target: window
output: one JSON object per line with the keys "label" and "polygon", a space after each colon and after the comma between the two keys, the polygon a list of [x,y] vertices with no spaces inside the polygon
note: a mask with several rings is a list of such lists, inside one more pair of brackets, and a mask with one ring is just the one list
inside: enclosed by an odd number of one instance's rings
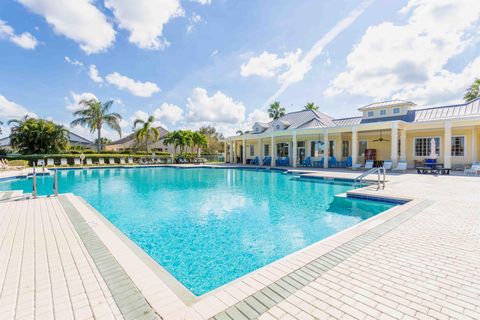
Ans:
{"label": "window", "polygon": [[287,157],[289,156],[288,152],[289,146],[288,148],[289,144],[287,143],[278,143],[277,146],[277,157]]}
{"label": "window", "polygon": [[372,111],[368,111],[367,116],[369,117],[373,117],[374,116],[374,112]]}
{"label": "window", "polygon": [[380,109],[380,114],[381,116],[385,116],[387,114],[387,110],[386,109],[382,109],[381,111]]}
{"label": "window", "polygon": [[249,145],[249,150],[250,156],[254,156],[255,155],[254,150],[254,145]]}
{"label": "window", "polygon": [[311,141],[311,156],[314,157],[323,157],[324,151],[323,145],[324,145],[323,141]]}
{"label": "window", "polygon": [[365,151],[367,148],[367,143],[368,145],[367,141],[359,141],[358,155],[360,156],[364,156],[365,155]]}
{"label": "window", "polygon": [[350,141],[346,140],[345,140],[343,141],[342,142],[342,157],[348,157],[350,153],[350,145],[349,147]]}
{"label": "window", "polygon": [[[415,156],[418,157],[426,157],[430,155],[431,151],[431,141],[432,137],[428,137],[426,138],[415,138],[414,142],[415,152]],[[435,139],[436,144],[436,148],[435,152],[438,156],[440,153],[440,138],[438,137],[433,137],[433,139]]]}
{"label": "window", "polygon": [[400,112],[400,108],[398,107],[394,108],[393,109],[393,114],[399,114]]}
{"label": "window", "polygon": [[264,147],[264,156],[270,156],[270,148],[269,144],[265,144]]}
{"label": "window", "polygon": [[465,137],[463,136],[454,136],[456,137],[452,137],[451,148],[451,155],[454,156],[461,157],[465,155]]}
{"label": "window", "polygon": [[332,157],[334,155],[335,145],[335,141],[331,140],[329,142],[329,157]]}

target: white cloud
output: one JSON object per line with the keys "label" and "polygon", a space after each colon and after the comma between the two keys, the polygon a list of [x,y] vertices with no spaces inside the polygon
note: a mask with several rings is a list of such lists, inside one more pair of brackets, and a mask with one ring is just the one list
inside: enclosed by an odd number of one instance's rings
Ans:
{"label": "white cloud", "polygon": [[212,0],[190,0],[191,2],[195,2],[199,3],[203,5],[208,5],[212,3]]}
{"label": "white cloud", "polygon": [[179,107],[178,106],[173,104],[163,103],[160,107],[155,110],[153,114],[156,119],[162,122],[164,121],[168,122],[172,124],[175,124],[183,119],[183,110]]}
{"label": "white cloud", "polygon": [[155,83],[149,82],[142,82],[134,80],[118,73],[117,71],[113,73],[109,74],[105,77],[108,82],[116,86],[120,89],[125,89],[129,91],[133,94],[140,97],[150,97],[155,93],[160,91],[160,89]]}
{"label": "white cloud", "polygon": [[266,105],[275,100],[292,84],[303,80],[305,74],[309,72],[315,59],[322,53],[324,48],[353,23],[354,23],[361,14],[372,4],[374,0],[364,0],[360,5],[349,13],[346,17],[341,20],[331,29],[318,40],[313,46],[298,62],[293,64],[287,71],[279,75],[278,79],[282,84],[278,90],[264,103]]}
{"label": "white cloud", "polygon": [[95,65],[94,66],[93,64],[89,66],[89,70],[88,74],[91,79],[95,82],[98,83],[103,83],[104,80],[103,79],[99,74],[98,70]]}
{"label": "white cloud", "polygon": [[197,24],[204,21],[202,17],[199,15],[195,13],[193,13],[189,19],[189,24],[187,27],[187,33],[189,33],[193,31],[196,24]]}
{"label": "white cloud", "polygon": [[64,57],[64,58],[66,62],[70,63],[70,64],[82,67],[83,65],[83,63],[75,59],[72,59],[67,56]]}
{"label": "white cloud", "polygon": [[113,44],[115,37],[115,32],[112,26],[107,19],[97,7],[89,0],[62,1],[60,4],[57,0],[17,0],[22,4],[35,13],[43,16],[50,25],[52,25],[55,32],[73,40],[79,44],[81,49],[88,54],[96,53],[104,51]]}
{"label": "white cloud", "polygon": [[179,0],[139,0],[135,1],[127,0],[105,0],[105,7],[112,11],[120,28],[130,31],[129,41],[141,48],[154,50],[163,49],[169,45],[168,41],[162,37],[164,25],[168,23],[170,19],[185,15]]}
{"label": "white cloud", "polygon": [[396,98],[411,99],[419,103],[429,103],[444,102],[461,98],[465,89],[478,74],[480,56],[458,73],[447,70],[446,66],[450,60],[478,41],[478,29],[480,21],[480,2],[465,0],[443,0],[439,1],[417,0],[410,0],[408,4],[400,10],[400,14],[407,15],[405,23],[399,24],[384,22],[368,28],[360,41],[347,57],[347,70],[339,74],[330,84],[324,94],[331,95],[344,93],[369,96],[378,99]]}
{"label": "white cloud", "polygon": [[218,50],[214,50],[211,54],[211,57],[213,57],[217,55],[218,54]]}
{"label": "white cloud", "polygon": [[8,120],[14,118],[12,119],[16,119],[26,115],[33,117],[36,117],[36,114],[29,111],[24,107],[12,101],[9,101],[7,98],[0,94],[0,119],[4,119]]}
{"label": "white cloud", "polygon": [[271,53],[266,51],[256,57],[251,57],[248,62],[241,65],[241,75],[244,77],[255,75],[262,77],[272,77],[276,76],[281,72],[289,69],[294,65],[298,63],[300,56],[302,53],[302,49],[298,49],[294,52],[288,52],[283,54],[285,55],[281,59],[277,54]]}
{"label": "white cloud", "polygon": [[29,49],[33,50],[38,45],[38,41],[33,35],[28,32],[24,32],[20,34],[16,34],[13,28],[4,21],[0,19],[0,39],[5,38],[17,45],[25,49]]}
{"label": "white cloud", "polygon": [[85,92],[78,94],[74,92],[70,92],[70,99],[69,97],[65,97],[66,105],[66,109],[72,112],[74,112],[83,108],[85,107],[81,105],[79,103],[83,100],[89,100],[93,99],[98,100],[96,96],[93,93],[89,92]]}
{"label": "white cloud", "polygon": [[222,92],[218,91],[209,97],[206,89],[198,87],[194,89],[191,97],[187,99],[187,116],[189,120],[199,122],[237,123],[244,120],[245,114],[245,106],[240,102],[234,101],[231,97],[227,96]]}

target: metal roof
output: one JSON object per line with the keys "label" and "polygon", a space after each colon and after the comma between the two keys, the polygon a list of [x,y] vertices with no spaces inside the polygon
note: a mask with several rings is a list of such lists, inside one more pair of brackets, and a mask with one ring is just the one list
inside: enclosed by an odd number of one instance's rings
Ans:
{"label": "metal roof", "polygon": [[468,103],[455,105],[437,107],[414,110],[415,116],[413,122],[420,122],[438,120],[443,120],[451,118],[459,118],[476,116],[480,116],[480,97]]}
{"label": "metal roof", "polygon": [[358,109],[358,110],[362,111],[366,110],[379,108],[384,107],[389,107],[405,105],[413,107],[414,106],[416,106],[416,104],[412,102],[403,100],[391,100],[389,101],[377,102],[369,104]]}
{"label": "metal roof", "polygon": [[272,121],[268,123],[268,129],[262,132],[269,131],[276,131],[275,124],[279,122],[285,124],[288,129],[293,129],[304,128],[309,127],[310,124],[313,127],[327,127],[334,126],[333,119],[329,116],[325,114],[318,111],[310,110],[301,110],[303,111],[292,112],[285,115],[279,119]]}

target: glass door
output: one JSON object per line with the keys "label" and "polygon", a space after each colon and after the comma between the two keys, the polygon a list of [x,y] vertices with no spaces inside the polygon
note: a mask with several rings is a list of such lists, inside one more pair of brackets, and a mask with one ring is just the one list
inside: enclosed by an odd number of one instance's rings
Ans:
{"label": "glass door", "polygon": [[306,157],[306,145],[305,141],[301,141],[297,142],[297,164],[302,164],[304,161]]}

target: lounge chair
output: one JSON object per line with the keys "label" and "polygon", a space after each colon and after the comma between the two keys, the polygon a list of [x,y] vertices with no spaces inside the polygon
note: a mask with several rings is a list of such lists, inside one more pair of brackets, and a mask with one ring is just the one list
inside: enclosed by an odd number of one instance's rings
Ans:
{"label": "lounge chair", "polygon": [[127,162],[129,164],[134,164],[134,161],[132,157],[128,157]]}
{"label": "lounge chair", "polygon": [[120,158],[120,164],[125,164],[125,158]]}
{"label": "lounge chair", "polygon": [[74,165],[78,166],[81,165],[82,165],[82,163],[80,158],[74,158]]}
{"label": "lounge chair", "polygon": [[475,163],[470,166],[465,168],[464,171],[464,175],[469,174],[473,174],[478,175],[480,172],[480,163]]}
{"label": "lounge chair", "polygon": [[12,165],[5,159],[1,159],[0,162],[0,169],[3,170],[10,170],[14,169],[19,170],[17,169],[22,169],[26,166],[21,165],[17,165],[17,166]]}
{"label": "lounge chair", "polygon": [[86,165],[92,165],[93,163],[92,162],[92,158],[86,158]]}
{"label": "lounge chair", "polygon": [[330,168],[334,168],[338,166],[338,163],[335,157],[333,155],[331,158],[330,156],[329,162],[329,166]]}
{"label": "lounge chair", "polygon": [[37,167],[40,167],[45,165],[45,160],[43,159],[38,159],[37,162]]}
{"label": "lounge chair", "polygon": [[393,169],[393,171],[397,171],[406,172],[407,168],[407,162],[405,161],[399,161],[396,168]]}
{"label": "lounge chair", "polygon": [[311,167],[312,165],[311,157],[310,156],[306,157],[306,158],[303,163],[303,165],[307,167]]}
{"label": "lounge chair", "polygon": [[374,161],[372,160],[366,160],[365,164],[363,168],[364,169],[365,169],[369,170],[373,168]]}
{"label": "lounge chair", "polygon": [[392,168],[393,162],[389,160],[386,160],[385,162],[384,160],[383,167],[386,170],[392,170]]}
{"label": "lounge chair", "polygon": [[109,164],[115,164],[115,159],[113,158],[109,158],[108,160]]}
{"label": "lounge chair", "polygon": [[262,161],[262,165],[267,166],[271,165],[271,162],[272,158],[268,156],[266,156]]}
{"label": "lounge chair", "polygon": [[55,165],[54,160],[53,158],[48,158],[47,161],[47,166],[53,166]]}
{"label": "lounge chair", "polygon": [[357,163],[351,166],[353,170],[357,170],[362,168],[362,165],[359,163]]}
{"label": "lounge chair", "polygon": [[100,165],[104,165],[105,163],[104,158],[98,158],[98,164]]}
{"label": "lounge chair", "polygon": [[68,163],[66,158],[61,158],[60,163],[61,166],[68,166]]}
{"label": "lounge chair", "polygon": [[255,158],[251,160],[250,164],[255,165],[259,165],[259,158],[257,155]]}

